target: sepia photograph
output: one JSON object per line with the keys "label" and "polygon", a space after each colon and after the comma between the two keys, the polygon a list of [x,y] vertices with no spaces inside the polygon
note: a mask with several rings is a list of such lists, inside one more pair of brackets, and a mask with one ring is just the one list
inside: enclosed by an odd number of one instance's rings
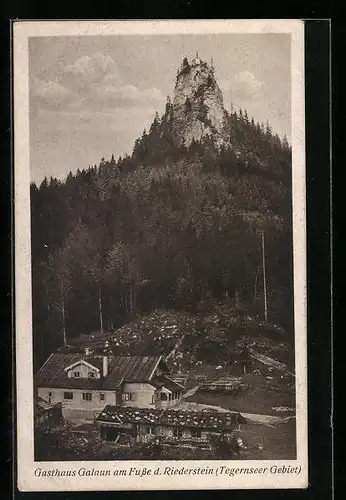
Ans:
{"label": "sepia photograph", "polygon": [[201,488],[225,488],[225,480],[239,481],[239,488],[252,479],[269,487],[304,487],[307,481],[305,264],[303,28],[301,21],[114,22],[103,25],[96,22],[23,22],[14,27],[14,65],[16,224],[18,459],[22,491],[39,490],[40,483],[50,490],[86,488],[154,489],[169,483],[200,474]]}

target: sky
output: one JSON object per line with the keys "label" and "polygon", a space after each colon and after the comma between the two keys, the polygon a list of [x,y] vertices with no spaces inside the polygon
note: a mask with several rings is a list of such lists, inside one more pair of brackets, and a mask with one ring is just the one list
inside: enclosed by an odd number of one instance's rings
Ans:
{"label": "sky", "polygon": [[99,163],[102,157],[107,159],[113,154],[117,157],[126,153],[131,153],[135,139],[140,136],[145,128],[149,128],[156,112],[163,113],[167,96],[173,96],[175,77],[184,57],[193,58],[197,49],[201,59],[209,62],[213,58],[216,78],[223,93],[225,109],[247,109],[249,117],[264,123],[268,120],[274,132],[291,139],[291,91],[290,34],[233,34],[187,35],[134,35],[47,37],[34,37],[29,39],[30,160],[31,180],[39,184],[45,176],[64,179],[69,173]]}

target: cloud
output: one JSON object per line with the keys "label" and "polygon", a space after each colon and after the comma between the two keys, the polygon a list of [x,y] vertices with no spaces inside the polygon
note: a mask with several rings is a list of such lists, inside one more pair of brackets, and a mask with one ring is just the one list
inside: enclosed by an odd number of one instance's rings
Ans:
{"label": "cloud", "polygon": [[244,71],[237,74],[230,80],[221,82],[221,86],[224,91],[225,92],[230,94],[232,98],[246,101],[247,100],[256,100],[260,99],[262,91],[265,85],[265,82],[258,80],[252,72]]}
{"label": "cloud", "polygon": [[36,103],[40,103],[41,106],[54,109],[55,108],[59,109],[62,107],[67,107],[78,100],[78,96],[74,92],[60,84],[59,82],[55,81],[46,81],[34,78],[31,83],[31,96]]}
{"label": "cloud", "polygon": [[120,106],[138,105],[147,106],[150,104],[154,104],[163,102],[165,98],[161,91],[156,88],[146,89],[142,90],[132,85],[120,85],[118,88],[113,85],[102,85],[97,88],[97,97],[102,101],[108,105],[113,107]]}
{"label": "cloud", "polygon": [[122,82],[120,76],[118,72],[110,72],[105,75],[102,81],[102,84],[105,85],[111,85],[118,86],[122,84]]}
{"label": "cloud", "polygon": [[77,59],[73,63],[66,66],[60,75],[60,82],[66,87],[70,89],[81,97],[84,97],[95,90],[95,86],[112,83],[117,85],[121,84],[121,80],[116,62],[112,58],[101,53],[98,52],[90,56],[84,56]]}
{"label": "cloud", "polygon": [[123,82],[120,76],[116,62],[109,56],[98,52],[90,56],[84,56],[77,59],[71,64],[66,66],[55,82],[43,82],[36,79],[32,94],[40,107],[55,108],[61,110],[72,110],[76,111],[84,109],[102,110],[108,108],[129,107],[144,107],[153,106],[163,103],[165,98],[161,91],[156,88],[141,89],[128,82]]}
{"label": "cloud", "polygon": [[112,57],[104,55],[100,51],[90,56],[84,56],[79,58],[72,64],[66,66],[64,70],[64,75],[71,75],[88,79],[90,81],[101,81],[106,74],[118,74],[118,69],[116,64]]}

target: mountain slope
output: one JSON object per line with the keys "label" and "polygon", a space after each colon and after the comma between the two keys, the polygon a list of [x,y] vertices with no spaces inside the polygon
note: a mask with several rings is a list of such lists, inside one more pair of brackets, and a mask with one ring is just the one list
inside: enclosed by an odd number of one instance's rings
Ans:
{"label": "mountain slope", "polygon": [[119,159],[101,160],[99,165],[69,175],[65,181],[45,179],[39,187],[32,183],[31,190],[34,336],[37,350],[42,356],[62,343],[65,330],[68,337],[96,330],[111,331],[134,318],[161,308],[194,312],[204,304],[212,312],[219,300],[225,300],[255,315],[263,312],[263,296],[259,284],[262,278],[261,232],[265,231],[265,243],[269,320],[292,327],[291,151],[288,143],[273,133],[269,125],[258,124],[248,117],[246,111],[229,113],[223,108],[222,95],[214,76],[212,67],[197,61],[183,63],[178,72],[173,102],[168,98],[163,116],[157,113],[149,130],[136,140],[132,154]]}

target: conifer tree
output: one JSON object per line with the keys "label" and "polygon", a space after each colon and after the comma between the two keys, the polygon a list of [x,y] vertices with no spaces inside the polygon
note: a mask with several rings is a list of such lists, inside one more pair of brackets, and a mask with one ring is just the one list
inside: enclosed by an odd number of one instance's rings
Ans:
{"label": "conifer tree", "polygon": [[283,141],[283,147],[286,151],[287,150],[289,149],[289,145],[288,140],[286,134],[284,134]]}

